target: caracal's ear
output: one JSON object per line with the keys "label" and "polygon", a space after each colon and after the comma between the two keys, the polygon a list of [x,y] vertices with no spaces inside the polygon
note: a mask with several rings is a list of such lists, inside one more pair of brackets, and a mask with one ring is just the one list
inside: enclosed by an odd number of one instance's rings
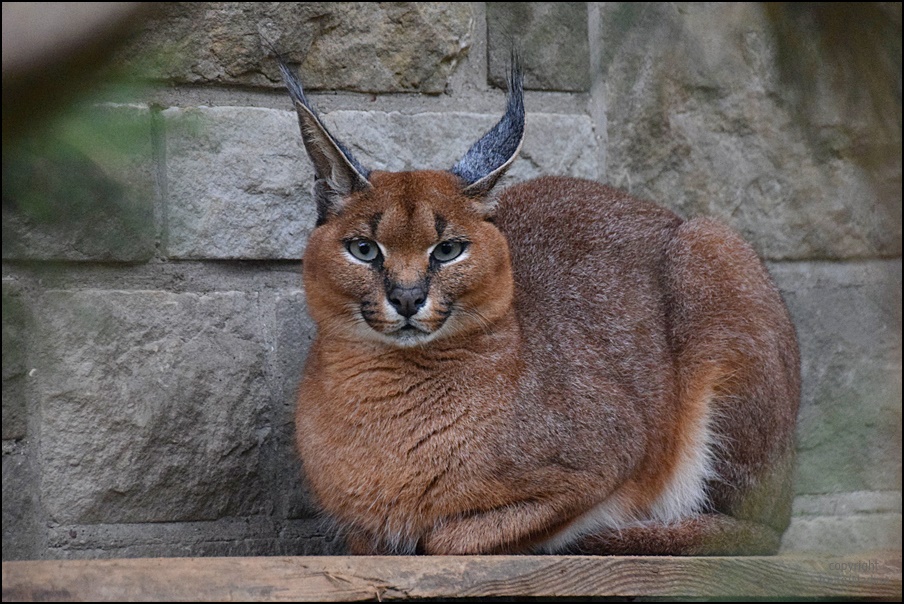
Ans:
{"label": "caracal's ear", "polygon": [[[498,123],[470,148],[461,160],[451,169],[452,173],[460,177],[465,183],[464,193],[468,196],[478,198],[486,196],[515,159],[523,142],[524,132],[523,74],[517,55],[513,53],[506,112]],[[487,204],[491,206],[491,202],[487,200]]]}
{"label": "caracal's ear", "polygon": [[316,112],[308,100],[298,79],[278,54],[274,53],[278,62],[280,70],[298,115],[303,142],[315,170],[314,196],[317,204],[318,216],[317,225],[322,224],[330,214],[339,214],[346,199],[351,193],[368,189],[372,186],[368,180],[370,172],[357,161],[346,147],[331,134],[320,120]]}

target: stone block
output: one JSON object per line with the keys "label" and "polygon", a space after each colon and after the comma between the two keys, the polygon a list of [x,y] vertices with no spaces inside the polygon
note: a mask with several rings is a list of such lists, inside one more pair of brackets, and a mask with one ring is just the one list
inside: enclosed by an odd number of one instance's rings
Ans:
{"label": "stone block", "polygon": [[489,78],[495,85],[504,86],[508,78],[511,51],[513,44],[520,54],[525,74],[525,87],[530,89],[568,91],[587,91],[590,85],[587,2],[488,2],[486,6]]}
{"label": "stone block", "polygon": [[[853,554],[881,550],[900,550],[902,546],[902,515],[898,513],[880,513],[848,516],[827,516],[793,517],[790,525],[783,537],[781,552],[819,552],[837,554]],[[868,559],[863,561],[868,564]]]}
{"label": "stone block", "polygon": [[798,516],[848,516],[858,514],[881,513],[902,514],[902,493],[898,491],[858,491],[815,495],[798,495],[795,499],[793,505],[793,515]]}
{"label": "stone block", "polygon": [[69,559],[127,558],[140,557],[164,557],[314,555],[343,554],[343,545],[321,520],[284,521],[267,517],[232,518],[209,522],[97,525],[54,525],[47,530],[47,552],[52,558]]}
{"label": "stone block", "polygon": [[770,269],[782,292],[796,326],[801,346],[803,389],[798,427],[797,494],[814,494],[859,491],[895,491],[901,489],[902,399],[902,366],[901,261],[891,261],[844,263],[783,263],[770,265]]}
{"label": "stone block", "polygon": [[[859,112],[851,111],[829,94],[819,96],[820,110],[803,116],[794,110],[789,89],[780,78],[774,36],[760,4],[606,3],[600,10],[601,62],[607,90],[608,174],[611,183],[674,209],[685,216],[707,215],[719,217],[738,229],[762,254],[771,259],[829,259],[900,256],[901,252],[901,153],[900,104],[898,100],[897,126],[879,130]],[[874,143],[894,137],[886,149]]]}
{"label": "stone block", "polygon": [[27,336],[30,330],[29,318],[25,304],[21,297],[19,287],[13,282],[4,281],[2,286],[2,439],[20,439],[25,437],[27,420],[25,395],[26,353],[25,347]]}
{"label": "stone block", "polygon": [[[166,109],[167,137],[168,219],[167,255],[176,258],[263,258],[300,259],[317,214],[310,194],[314,174],[302,145],[294,112],[255,108]],[[339,110],[322,117],[329,128],[368,168],[381,170],[448,169],[498,120],[501,115],[462,113],[426,113],[370,112]],[[564,174],[597,179],[599,170],[592,122],[585,116],[549,114],[527,114],[527,133],[520,157],[510,171],[510,180],[521,180],[545,174]]]}
{"label": "stone block", "polygon": [[796,552],[811,551],[849,554],[868,551],[901,549],[901,509],[902,500],[900,491],[859,491],[816,495],[800,495],[795,498],[791,523],[782,540],[782,552]]}
{"label": "stone block", "polygon": [[40,505],[36,487],[39,481],[32,462],[33,448],[27,441],[4,441],[2,452],[2,489],[3,495],[2,518],[2,557],[3,561],[12,560],[35,559],[39,555],[42,538],[38,531],[38,518],[40,511]]}
{"label": "stone block", "polygon": [[75,260],[135,262],[149,259],[155,252],[156,227],[154,221],[155,182],[151,115],[147,107],[105,106],[86,109],[58,121],[50,132],[20,143],[4,153],[3,176],[3,212],[2,253],[5,260]]}
{"label": "stone block", "polygon": [[205,294],[152,291],[84,291],[48,291],[41,296],[42,317],[35,336],[33,386],[40,409],[41,499],[52,521],[59,523],[106,523],[215,520],[224,517],[271,513],[272,503],[264,452],[271,432],[265,418],[269,402],[265,379],[264,327],[256,293],[222,292]]}
{"label": "stone block", "polygon": [[271,43],[290,64],[299,65],[307,89],[349,90],[369,92],[398,92],[413,91],[437,94],[443,92],[454,69],[470,45],[473,18],[470,3],[350,3],[323,2],[295,3],[216,2],[208,3],[170,3],[164,6],[122,57],[150,77],[179,83],[282,88],[281,77],[266,43]]}
{"label": "stone block", "polygon": [[[502,114],[501,105],[499,115],[467,113],[422,113],[410,115],[394,112],[333,111],[324,120],[334,134],[347,144],[357,158],[369,168],[394,171],[414,169],[450,169],[472,145],[498,121]],[[598,177],[598,163],[592,122],[588,116],[528,113],[525,122],[525,139],[519,158],[511,165],[506,182],[517,182],[547,174],[566,175],[592,179]]]}
{"label": "stone block", "polygon": [[309,348],[316,334],[316,329],[307,312],[303,290],[281,292],[277,297],[275,305],[276,318],[275,323],[277,331],[274,360],[271,372],[275,381],[273,389],[278,401],[274,406],[275,417],[273,421],[276,458],[274,462],[281,491],[285,496],[281,509],[287,518],[308,518],[317,516],[318,509],[303,477],[303,470],[295,443],[296,439],[294,420],[298,388]]}
{"label": "stone block", "polygon": [[170,109],[164,111],[167,147],[167,255],[176,258],[277,258],[300,259],[308,236],[316,221],[316,212],[310,194],[313,178],[313,171],[303,149],[295,112],[254,108],[214,107],[184,110]]}

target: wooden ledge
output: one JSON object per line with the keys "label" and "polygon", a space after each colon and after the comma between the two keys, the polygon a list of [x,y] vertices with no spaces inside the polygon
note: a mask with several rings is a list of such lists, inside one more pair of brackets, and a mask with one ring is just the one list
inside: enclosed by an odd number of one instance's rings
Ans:
{"label": "wooden ledge", "polygon": [[777,597],[901,599],[902,591],[902,552],[864,552],[845,556],[786,555],[771,557],[685,557],[493,556],[441,557],[266,557],[16,561],[2,563],[2,601],[236,600],[241,601],[300,600],[329,601],[380,600],[423,598],[630,596],[702,597]]}

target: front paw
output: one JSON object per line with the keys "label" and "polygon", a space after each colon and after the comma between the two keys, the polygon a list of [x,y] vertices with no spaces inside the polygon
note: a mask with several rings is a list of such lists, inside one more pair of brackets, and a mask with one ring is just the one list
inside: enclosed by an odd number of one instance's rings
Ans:
{"label": "front paw", "polygon": [[423,549],[426,554],[431,555],[467,555],[477,553],[475,550],[476,544],[470,542],[466,535],[459,535],[455,524],[449,525],[448,524],[436,528],[425,536],[423,540]]}

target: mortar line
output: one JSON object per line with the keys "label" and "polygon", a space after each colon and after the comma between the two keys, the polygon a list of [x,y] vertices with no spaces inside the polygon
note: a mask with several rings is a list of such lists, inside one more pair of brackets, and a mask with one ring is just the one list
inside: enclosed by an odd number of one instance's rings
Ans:
{"label": "mortar line", "polygon": [[589,112],[594,128],[594,134],[596,139],[599,171],[597,179],[601,182],[608,182],[607,162],[608,158],[607,106],[606,102],[607,92],[607,84],[602,64],[603,49],[602,30],[602,16],[599,3],[589,1],[587,5],[588,15],[588,41],[591,82],[590,95],[588,105]]}
{"label": "mortar line", "polygon": [[162,114],[162,107],[155,104],[150,106],[151,116],[151,127],[152,149],[154,168],[154,218],[155,240],[155,258],[164,258],[168,247],[168,187],[166,169],[166,146],[165,125]]}

